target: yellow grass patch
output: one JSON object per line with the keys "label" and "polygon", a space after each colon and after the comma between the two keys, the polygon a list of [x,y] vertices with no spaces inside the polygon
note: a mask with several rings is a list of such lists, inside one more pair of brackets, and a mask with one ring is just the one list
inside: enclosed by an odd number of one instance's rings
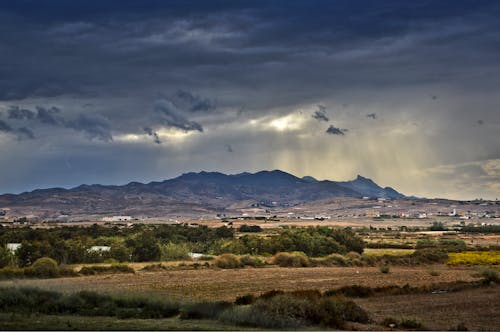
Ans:
{"label": "yellow grass patch", "polygon": [[448,265],[500,265],[500,251],[466,251],[468,252],[454,253],[450,253],[449,256]]}

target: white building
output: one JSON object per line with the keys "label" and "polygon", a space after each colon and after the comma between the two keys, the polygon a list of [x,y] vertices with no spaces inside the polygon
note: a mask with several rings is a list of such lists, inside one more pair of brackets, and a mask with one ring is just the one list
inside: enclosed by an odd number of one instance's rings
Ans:
{"label": "white building", "polygon": [[88,249],[88,252],[107,252],[111,250],[111,247],[109,246],[93,246]]}
{"label": "white building", "polygon": [[108,222],[128,221],[131,221],[132,219],[132,217],[130,216],[113,216],[111,217],[105,217],[101,220]]}
{"label": "white building", "polygon": [[13,254],[22,246],[21,243],[8,243],[7,245],[7,249],[11,251]]}

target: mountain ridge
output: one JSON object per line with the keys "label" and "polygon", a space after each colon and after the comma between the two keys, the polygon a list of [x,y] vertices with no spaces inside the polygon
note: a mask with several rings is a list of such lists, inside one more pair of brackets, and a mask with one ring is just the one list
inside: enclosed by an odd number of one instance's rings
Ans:
{"label": "mountain ridge", "polygon": [[195,208],[211,210],[223,210],[229,206],[246,202],[274,206],[288,206],[302,204],[329,198],[342,197],[404,198],[404,195],[389,187],[383,188],[370,179],[358,175],[355,180],[339,182],[327,180],[318,180],[308,176],[301,178],[280,170],[264,171],[253,173],[226,174],[218,172],[189,172],[174,178],[146,183],[134,181],[124,185],[83,184],[69,189],[59,188],[36,189],[30,192],[0,195],[0,207],[27,209],[31,211],[44,211],[45,215],[81,213],[108,213],[122,211],[157,211]]}

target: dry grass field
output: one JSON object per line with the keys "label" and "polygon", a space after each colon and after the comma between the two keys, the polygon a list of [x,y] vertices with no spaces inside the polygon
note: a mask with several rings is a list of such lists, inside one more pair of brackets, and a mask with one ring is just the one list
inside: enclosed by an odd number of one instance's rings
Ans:
{"label": "dry grass field", "polygon": [[282,268],[278,267],[250,268],[226,270],[210,268],[153,272],[138,272],[134,274],[120,274],[51,279],[32,279],[1,281],[0,287],[9,286],[32,286],[46,289],[69,292],[81,290],[94,290],[99,292],[140,294],[150,296],[169,297],[182,300],[190,299],[195,300],[233,300],[238,296],[250,293],[256,294],[275,289],[285,290],[312,289],[326,290],[354,284],[374,287],[392,285],[404,285],[419,286],[460,280],[467,281],[473,281],[479,278],[473,268],[449,267],[442,265],[436,265],[431,268],[440,275],[435,276],[431,275],[429,267],[392,267],[390,274],[382,274],[377,267],[326,267],[304,268]]}
{"label": "dry grass field", "polygon": [[422,294],[383,296],[372,297],[364,299],[356,299],[357,303],[371,314],[373,320],[380,322],[389,317],[399,320],[404,319],[415,319],[423,324],[425,329],[434,330],[448,330],[462,323],[470,330],[500,331],[500,287],[497,286],[443,294]]}

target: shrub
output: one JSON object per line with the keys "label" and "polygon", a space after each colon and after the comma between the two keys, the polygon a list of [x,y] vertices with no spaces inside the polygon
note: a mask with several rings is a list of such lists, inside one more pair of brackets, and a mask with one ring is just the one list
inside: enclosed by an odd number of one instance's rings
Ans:
{"label": "shrub", "polygon": [[251,232],[249,233],[261,232],[262,230],[262,228],[260,226],[256,225],[243,225],[238,229],[240,233],[241,232]]}
{"label": "shrub", "polygon": [[223,254],[216,259],[214,264],[218,267],[224,269],[230,269],[239,268],[243,266],[238,256],[231,254]]}
{"label": "shrub", "polygon": [[320,265],[333,266],[347,266],[348,262],[344,256],[340,254],[333,253],[321,259],[321,261]]}
{"label": "shrub", "polygon": [[324,293],[325,296],[341,295],[349,297],[367,297],[373,295],[374,292],[372,288],[366,286],[356,285],[352,285],[350,286],[344,286],[338,289],[333,290],[329,290]]}
{"label": "shrub", "polygon": [[25,275],[27,272],[33,276],[41,278],[53,278],[59,276],[59,270],[58,265],[56,261],[48,257],[43,257],[36,260],[31,267],[33,268],[29,271],[25,271]]}
{"label": "shrub", "polygon": [[429,272],[430,275],[433,276],[438,276],[440,275],[439,271],[437,271],[433,269],[432,268]]}
{"label": "shrub", "polygon": [[496,283],[500,283],[500,279],[497,271],[489,268],[483,268],[480,270],[480,274],[483,278],[482,283],[487,285],[491,283],[492,282]]}
{"label": "shrub", "polygon": [[351,300],[347,300],[336,297],[327,297],[322,299],[321,300],[318,309],[321,323],[329,327],[342,328],[345,321],[349,321],[362,323],[366,323],[369,321],[369,317],[366,311],[365,311]]}
{"label": "shrub", "polygon": [[400,326],[407,329],[419,329],[423,327],[421,323],[418,321],[414,319],[402,319],[399,325]]}
{"label": "shrub", "polygon": [[442,247],[444,251],[451,252],[460,252],[468,250],[466,244],[463,240],[459,239],[441,239],[439,243],[440,247]]}
{"label": "shrub", "polygon": [[252,304],[255,300],[255,296],[251,294],[245,294],[247,295],[238,296],[235,300],[235,304],[238,305],[245,305]]}
{"label": "shrub", "polygon": [[380,272],[384,274],[388,274],[390,271],[390,266],[388,265],[381,265],[379,268]]}
{"label": "shrub", "polygon": [[160,263],[156,264],[150,264],[145,266],[140,270],[142,271],[146,271],[150,272],[157,271],[162,271],[167,269],[166,266],[165,266]]}
{"label": "shrub", "polygon": [[129,266],[126,264],[113,264],[109,266],[85,266],[80,269],[79,273],[85,275],[93,275],[103,273],[135,273],[134,269]]}
{"label": "shrub", "polygon": [[258,257],[249,255],[245,255],[239,258],[242,265],[255,267],[259,267],[265,265],[265,262]]}
{"label": "shrub", "polygon": [[23,268],[7,267],[3,267],[5,268],[0,269],[0,279],[11,279],[20,278],[24,277],[25,273]]}
{"label": "shrub", "polygon": [[72,268],[66,265],[60,265],[59,268],[59,275],[62,276],[67,277],[78,276],[78,273]]}
{"label": "shrub", "polygon": [[217,319],[220,314],[226,309],[230,308],[232,305],[231,303],[223,301],[217,302],[206,302],[185,304],[180,310],[180,319]]}
{"label": "shrub", "polygon": [[305,267],[310,266],[310,262],[308,257],[304,253],[300,252],[293,252],[291,253],[283,252],[275,254],[272,260],[273,263],[278,265],[281,267]]}
{"label": "shrub", "polygon": [[185,243],[180,244],[176,244],[171,242],[168,242],[168,243],[160,246],[161,254],[161,259],[166,261],[185,260],[189,259],[189,253],[190,251],[188,247]]}
{"label": "shrub", "polygon": [[317,317],[316,313],[317,309],[314,302],[308,299],[288,293],[284,293],[282,294],[278,294],[270,298],[266,299],[259,298],[252,306],[254,313],[259,316],[259,320],[262,327],[276,328],[297,327],[306,324],[307,321],[315,321]]}
{"label": "shrub", "polygon": [[151,301],[146,299],[136,298],[117,298],[90,291],[82,291],[67,295],[51,291],[47,291],[34,288],[6,288],[0,290],[0,311],[5,312],[38,313],[52,315],[59,315],[63,314],[90,316],[116,316],[122,318],[160,318],[176,316],[179,312],[177,303],[165,301]]}
{"label": "shrub", "polygon": [[441,263],[445,262],[448,258],[448,254],[444,251],[439,249],[427,248],[429,249],[419,249],[410,255],[410,257],[414,262],[418,264]]}

